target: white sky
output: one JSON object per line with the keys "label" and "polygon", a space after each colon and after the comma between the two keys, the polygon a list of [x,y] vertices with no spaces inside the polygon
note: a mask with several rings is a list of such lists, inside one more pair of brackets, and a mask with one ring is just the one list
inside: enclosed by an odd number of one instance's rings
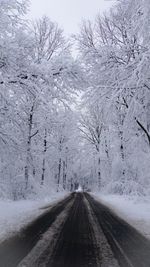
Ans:
{"label": "white sky", "polygon": [[78,30],[80,23],[82,19],[93,19],[96,15],[99,12],[103,13],[104,11],[109,10],[110,6],[112,6],[112,5],[114,1],[108,0],[30,0],[31,4],[30,12],[29,17],[34,19],[35,18],[41,17],[42,15],[46,15],[50,17],[51,20],[57,22],[65,31],[68,34],[76,33]]}

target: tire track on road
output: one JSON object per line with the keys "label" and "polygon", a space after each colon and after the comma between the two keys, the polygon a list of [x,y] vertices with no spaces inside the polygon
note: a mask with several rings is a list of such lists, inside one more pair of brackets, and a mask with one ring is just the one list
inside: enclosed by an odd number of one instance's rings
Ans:
{"label": "tire track on road", "polygon": [[56,219],[57,217],[69,202],[74,198],[74,194],[71,194],[71,195],[48,210],[25,228],[19,233],[11,238],[5,241],[0,244],[0,267],[16,267],[23,258],[29,253],[39,240],[41,238],[42,234],[46,232],[47,230],[52,224]]}
{"label": "tire track on road", "polygon": [[150,241],[143,236],[135,229],[111,211],[109,208],[97,201],[88,194],[86,193],[85,195],[96,216],[99,223],[106,237],[109,244],[110,244],[111,248],[121,267],[150,267]]}
{"label": "tire track on road", "polygon": [[66,221],[58,239],[57,243],[51,258],[46,267],[89,267],[87,266],[93,267],[97,267],[97,247],[93,240],[94,235],[93,228],[89,219],[88,215],[88,211],[86,206],[83,200],[84,195],[77,192],[75,201],[73,206]]}

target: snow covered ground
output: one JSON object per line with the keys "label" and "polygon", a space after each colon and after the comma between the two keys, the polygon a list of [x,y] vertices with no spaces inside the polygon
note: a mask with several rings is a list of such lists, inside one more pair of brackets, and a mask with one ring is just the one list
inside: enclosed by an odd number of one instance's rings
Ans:
{"label": "snow covered ground", "polygon": [[67,194],[65,193],[59,193],[53,195],[49,198],[43,200],[35,201],[28,200],[16,201],[17,202],[11,201],[1,201],[0,199],[0,242],[1,242],[5,239],[13,235],[26,225],[36,218],[41,214],[45,212],[45,209],[51,205],[53,205],[59,200],[63,199]]}
{"label": "snow covered ground", "polygon": [[92,194],[96,199],[101,201],[102,203],[106,205],[118,215],[126,221],[133,226],[144,235],[148,238],[150,239],[150,198],[131,197],[127,196],[111,195],[101,195],[97,193]]}

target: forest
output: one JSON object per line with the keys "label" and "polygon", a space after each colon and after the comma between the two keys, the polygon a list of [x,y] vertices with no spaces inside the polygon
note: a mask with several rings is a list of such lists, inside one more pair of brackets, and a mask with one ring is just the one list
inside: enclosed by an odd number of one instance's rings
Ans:
{"label": "forest", "polygon": [[98,14],[93,21],[87,20],[82,21],[77,34],[72,33],[69,39],[59,25],[46,16],[31,22],[26,18],[30,8],[30,3],[25,0],[0,0],[0,198],[14,200],[38,198],[55,192],[76,190],[79,185],[85,190],[103,192],[109,194],[150,196],[150,4],[149,0],[120,0],[106,13],[102,15]]}

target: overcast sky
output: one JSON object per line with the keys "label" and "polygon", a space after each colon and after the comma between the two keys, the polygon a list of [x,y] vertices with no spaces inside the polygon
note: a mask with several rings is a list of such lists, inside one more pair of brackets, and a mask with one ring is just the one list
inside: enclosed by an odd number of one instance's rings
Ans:
{"label": "overcast sky", "polygon": [[50,17],[52,21],[56,21],[63,28],[67,34],[69,34],[77,32],[81,21],[83,18],[90,19],[94,18],[97,13],[99,12],[103,12],[109,9],[111,5],[112,7],[113,1],[105,0],[30,0],[31,4],[31,10],[29,16],[31,18],[37,18],[43,16],[41,15],[46,15]]}

